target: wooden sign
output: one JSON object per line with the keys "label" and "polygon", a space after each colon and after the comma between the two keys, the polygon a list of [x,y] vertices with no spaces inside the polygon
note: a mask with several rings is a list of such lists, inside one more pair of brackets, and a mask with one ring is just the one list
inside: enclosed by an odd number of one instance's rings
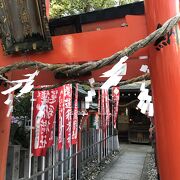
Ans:
{"label": "wooden sign", "polygon": [[3,48],[6,54],[12,54],[32,52],[45,51],[52,49],[52,45],[51,38],[49,30],[48,21],[46,15],[46,11],[45,0],[0,0],[0,28]]}

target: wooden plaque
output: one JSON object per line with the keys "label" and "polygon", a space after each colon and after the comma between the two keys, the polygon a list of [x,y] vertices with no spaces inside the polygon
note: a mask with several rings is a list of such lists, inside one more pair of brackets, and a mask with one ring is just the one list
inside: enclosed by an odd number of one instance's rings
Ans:
{"label": "wooden plaque", "polygon": [[46,15],[45,0],[0,0],[0,28],[3,48],[6,54],[12,54],[32,52],[47,51],[52,49],[52,45],[48,22]]}

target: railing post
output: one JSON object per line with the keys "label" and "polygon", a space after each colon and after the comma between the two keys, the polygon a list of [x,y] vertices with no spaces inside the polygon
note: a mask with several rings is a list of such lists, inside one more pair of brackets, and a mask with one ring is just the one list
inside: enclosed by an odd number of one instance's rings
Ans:
{"label": "railing post", "polygon": [[[59,157],[60,152],[56,150],[58,149],[55,148],[54,150],[55,156],[55,163],[60,161],[60,155]],[[55,166],[55,179],[57,179],[58,178],[60,169],[58,165],[56,168]],[[58,139],[56,139],[55,143],[57,144],[58,143]]]}
{"label": "railing post", "polygon": [[[48,149],[46,157],[46,167],[48,167],[52,165],[52,160],[53,162],[52,157],[52,147]],[[49,169],[51,170],[47,170],[49,171],[45,173],[45,180],[51,180],[52,178],[53,172],[52,174],[53,169]]]}
{"label": "railing post", "polygon": [[76,150],[75,163],[75,180],[78,180],[78,153],[77,155],[78,149],[78,144],[76,144]]}
{"label": "railing post", "polygon": [[108,127],[108,146],[107,144],[108,148],[108,156],[110,153],[110,124]]}
{"label": "railing post", "polygon": [[19,178],[19,166],[20,162],[19,164],[20,160],[20,145],[10,145],[8,151],[7,167],[6,174],[6,180],[18,180]]}
{"label": "railing post", "polygon": [[72,150],[73,146],[72,143],[69,150],[69,157],[70,155],[69,164],[69,180],[71,180],[72,170],[72,156],[71,158],[72,154]]}
{"label": "railing post", "polygon": [[[46,158],[44,156],[40,158],[42,158],[41,161],[42,159],[41,164],[41,171],[44,171],[45,169],[45,162]],[[41,176],[41,180],[45,180],[45,174],[44,172]]]}
{"label": "railing post", "polygon": [[[78,153],[77,158],[77,166],[78,170],[76,171],[78,171],[77,178],[79,180],[81,177],[81,162],[83,161],[82,158],[82,152],[80,153]],[[81,130],[78,134],[78,151],[81,151],[82,147],[82,132]]]}
{"label": "railing post", "polygon": [[101,149],[100,136],[100,127],[98,130],[97,143],[98,141],[98,163],[100,163],[101,159]]}
{"label": "railing post", "polygon": [[64,161],[63,163],[64,159],[64,141],[65,143],[64,138],[64,125],[62,128],[62,135],[63,139],[61,153],[61,162],[62,160],[61,169],[61,179],[64,180]]}
{"label": "railing post", "polygon": [[28,149],[24,149],[24,148],[20,150],[20,170],[19,174],[20,172],[19,178],[27,178],[29,174],[29,153]]}
{"label": "railing post", "polygon": [[[38,157],[35,157],[35,155],[32,159],[32,174],[36,174],[38,171]],[[33,179],[33,180],[37,180],[37,177]]]}

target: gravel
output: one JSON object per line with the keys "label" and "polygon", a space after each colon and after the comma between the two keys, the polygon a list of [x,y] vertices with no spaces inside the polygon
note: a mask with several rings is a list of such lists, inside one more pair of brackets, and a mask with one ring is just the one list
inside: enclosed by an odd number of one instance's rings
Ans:
{"label": "gravel", "polygon": [[149,154],[148,152],[145,160],[144,165],[144,166],[142,174],[141,180],[158,180],[157,169],[155,163],[154,153],[153,152],[149,152]]}
{"label": "gravel", "polygon": [[[113,154],[112,154],[107,157],[99,164],[97,159],[95,159],[86,163],[82,168],[81,173],[82,180],[95,180],[99,179],[99,174],[103,172],[106,168],[107,170],[109,165],[116,159],[120,152],[118,151]],[[157,169],[155,163],[154,153],[152,152],[148,152],[145,159],[144,166],[142,172],[141,180],[158,180],[157,171]]]}
{"label": "gravel", "polygon": [[[111,154],[110,156],[106,157],[104,161],[99,164],[98,165],[97,159],[95,159],[92,161],[87,163],[82,169],[81,175],[83,176],[82,180],[95,180],[99,179],[99,174],[103,172],[105,168],[106,169],[111,164],[114,159],[116,159],[117,155],[119,155],[119,152],[115,152],[115,154]],[[142,173],[141,180],[158,180],[157,173],[157,169],[155,163],[154,153],[152,152],[148,152],[146,156]]]}
{"label": "gravel", "polygon": [[99,164],[97,159],[94,159],[94,160],[87,163],[86,166],[82,167],[81,176],[82,178],[80,179],[85,180],[93,180],[97,179],[98,175],[106,168],[107,168],[108,165],[116,158],[119,153],[119,151],[116,151],[112,154],[111,154],[108,156]]}

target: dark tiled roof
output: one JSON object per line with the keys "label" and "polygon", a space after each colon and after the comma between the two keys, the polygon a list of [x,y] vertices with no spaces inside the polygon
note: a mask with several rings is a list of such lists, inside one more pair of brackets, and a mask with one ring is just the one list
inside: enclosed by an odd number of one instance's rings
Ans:
{"label": "dark tiled roof", "polygon": [[95,22],[109,20],[118,18],[122,18],[126,16],[127,15],[140,15],[144,14],[144,2],[138,2],[126,5],[109,8],[108,9],[98,10],[91,12],[81,14],[70,16],[60,18],[52,19],[51,19],[49,23],[50,27],[55,27],[68,25],[75,24],[80,26],[81,24],[85,24]]}

